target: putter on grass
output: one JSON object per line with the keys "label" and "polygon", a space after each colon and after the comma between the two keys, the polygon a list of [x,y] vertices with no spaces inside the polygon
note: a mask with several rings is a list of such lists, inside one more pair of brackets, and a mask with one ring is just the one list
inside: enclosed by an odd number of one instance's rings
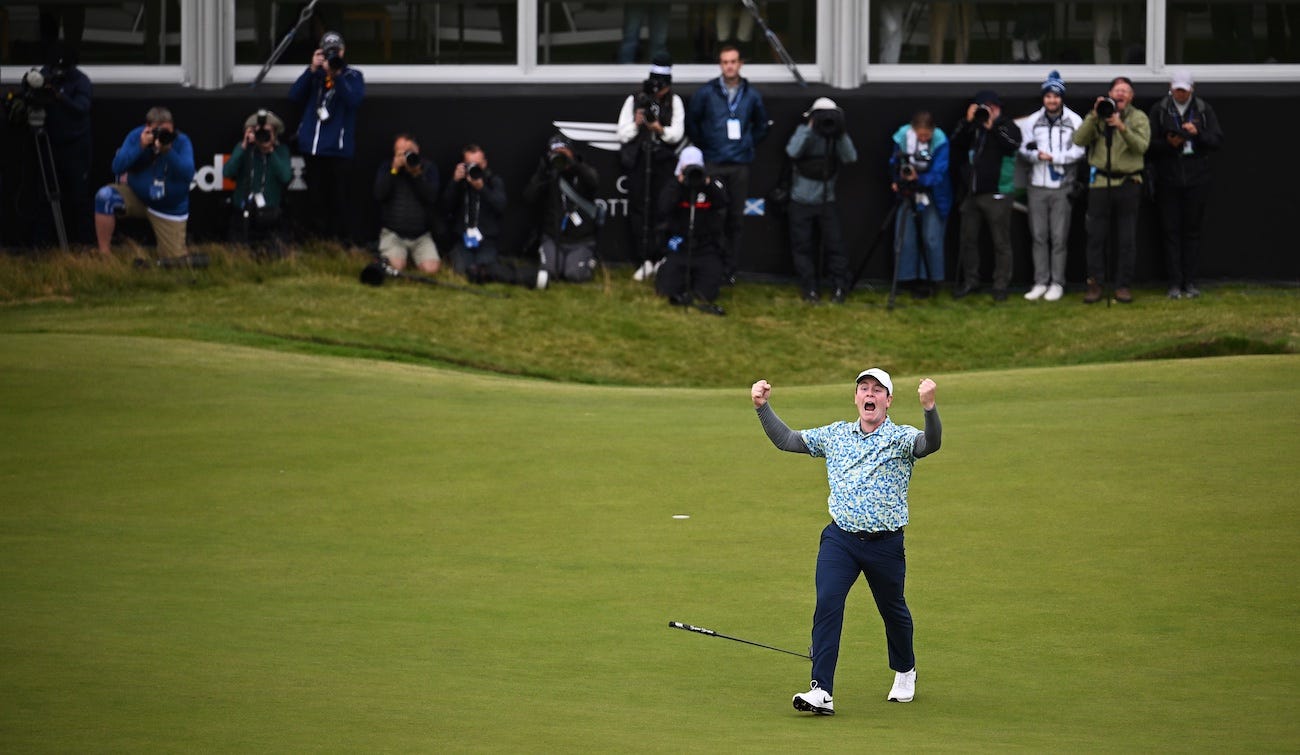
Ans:
{"label": "putter on grass", "polygon": [[719,633],[713,630],[680,622],[670,621],[668,623],[669,628],[675,628],[706,635],[734,641],[800,657],[806,660],[811,660],[811,655],[804,653],[800,653],[779,648],[734,637]]}

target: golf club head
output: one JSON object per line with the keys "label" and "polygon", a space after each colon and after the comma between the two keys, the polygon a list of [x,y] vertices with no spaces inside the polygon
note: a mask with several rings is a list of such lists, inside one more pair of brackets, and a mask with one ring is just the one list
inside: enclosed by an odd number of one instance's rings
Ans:
{"label": "golf club head", "polygon": [[387,268],[389,267],[380,261],[374,261],[364,267],[360,274],[360,281],[365,284],[373,286],[382,286],[389,274]]}

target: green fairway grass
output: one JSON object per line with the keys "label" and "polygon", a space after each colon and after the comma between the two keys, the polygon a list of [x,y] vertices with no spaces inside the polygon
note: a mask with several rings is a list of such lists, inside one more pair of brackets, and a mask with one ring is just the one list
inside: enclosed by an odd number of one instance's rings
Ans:
{"label": "green fairway grass", "polygon": [[[788,367],[751,359],[753,373],[722,390],[583,386],[218,344],[109,335],[0,333],[0,751],[447,752],[1300,751],[1300,509],[1297,505],[1300,357],[1284,354],[934,375],[945,432],[941,452],[918,463],[911,489],[908,597],[916,620],[917,700],[891,705],[883,630],[864,582],[850,596],[832,719],[796,713],[789,696],[807,687],[809,663],[781,653],[667,628],[673,619],[798,652],[808,645],[818,533],[827,521],[823,462],[775,450],[760,429],[747,394],[754,378],[773,382],[772,406],[796,429],[852,417],[853,370],[833,385],[800,385]],[[915,374],[896,374],[895,421],[920,424]]]}

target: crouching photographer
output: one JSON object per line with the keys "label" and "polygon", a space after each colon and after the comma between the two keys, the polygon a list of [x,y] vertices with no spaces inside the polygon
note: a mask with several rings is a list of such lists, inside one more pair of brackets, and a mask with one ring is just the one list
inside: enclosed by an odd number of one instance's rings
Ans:
{"label": "crouching photographer", "polygon": [[604,214],[594,201],[598,184],[598,172],[574,153],[572,142],[557,134],[549,140],[546,153],[524,191],[524,199],[539,212],[539,266],[535,288],[544,289],[551,280],[561,279],[573,282],[585,282],[591,280],[596,263],[597,228],[603,223]]}
{"label": "crouching photographer", "polygon": [[282,120],[271,111],[263,109],[249,116],[244,123],[243,139],[234,148],[223,168],[223,177],[235,180],[235,188],[231,197],[232,213],[229,232],[230,242],[252,247],[259,253],[279,256],[285,240],[282,232],[283,198],[293,177],[289,149],[281,141],[285,126]]}
{"label": "crouching photographer", "polygon": [[439,178],[436,167],[421,157],[419,144],[408,134],[399,134],[394,138],[392,158],[382,162],[377,171],[373,192],[380,209],[379,253],[393,270],[400,272],[406,268],[409,257],[422,273],[435,274],[441,269],[441,259],[432,236],[432,231],[438,198]]}
{"label": "crouching photographer", "polygon": [[[789,213],[789,231],[792,256],[805,301],[812,303],[820,301],[820,282],[829,282],[832,303],[844,303],[850,276],[848,260],[844,250],[842,229],[835,198],[835,186],[840,166],[857,161],[857,152],[847,133],[843,112],[832,99],[822,97],[816,99],[809,110],[803,114],[805,121],[797,127],[786,145],[786,153],[792,161]],[[814,241],[820,237],[820,247]]]}
{"label": "crouching photographer", "polygon": [[722,315],[726,312],[716,303],[725,275],[723,247],[729,197],[722,184],[706,174],[702,152],[693,146],[683,150],[675,171],[676,181],[665,186],[658,200],[657,217],[666,239],[666,259],[656,276],[656,291],[677,306],[695,306],[709,314]]}
{"label": "crouching photographer", "polygon": [[477,283],[493,281],[499,260],[499,236],[507,203],[507,196],[503,179],[489,170],[487,155],[478,144],[469,144],[461,149],[461,159],[454,168],[451,180],[443,190],[442,203],[450,211],[455,241],[450,251],[454,271]]}
{"label": "crouching photographer", "polygon": [[910,287],[915,298],[927,298],[942,283],[944,276],[944,246],[945,224],[953,202],[951,183],[948,176],[949,146],[946,134],[936,126],[931,112],[921,111],[915,114],[909,123],[901,126],[893,135],[893,153],[889,162],[893,176],[891,187],[898,201],[894,225],[895,251],[895,280]]}

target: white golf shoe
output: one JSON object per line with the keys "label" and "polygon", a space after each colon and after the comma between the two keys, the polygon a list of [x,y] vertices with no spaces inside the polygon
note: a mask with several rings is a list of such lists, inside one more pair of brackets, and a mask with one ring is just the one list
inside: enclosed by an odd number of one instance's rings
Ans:
{"label": "white golf shoe", "polygon": [[1048,288],[1043,297],[1044,301],[1056,301],[1062,298],[1064,291],[1063,286],[1054,282]]}
{"label": "white golf shoe", "polygon": [[914,668],[906,672],[896,672],[894,683],[889,693],[888,700],[892,702],[898,702],[903,703],[910,702],[914,699],[915,690],[916,670]]}
{"label": "white golf shoe", "polygon": [[1035,301],[1048,292],[1048,286],[1041,284],[1036,284],[1024,295],[1025,300]]}
{"label": "white golf shoe", "polygon": [[808,692],[798,693],[793,696],[792,704],[796,710],[810,712],[819,715],[834,715],[833,697],[817,686],[817,681],[812,681]]}

